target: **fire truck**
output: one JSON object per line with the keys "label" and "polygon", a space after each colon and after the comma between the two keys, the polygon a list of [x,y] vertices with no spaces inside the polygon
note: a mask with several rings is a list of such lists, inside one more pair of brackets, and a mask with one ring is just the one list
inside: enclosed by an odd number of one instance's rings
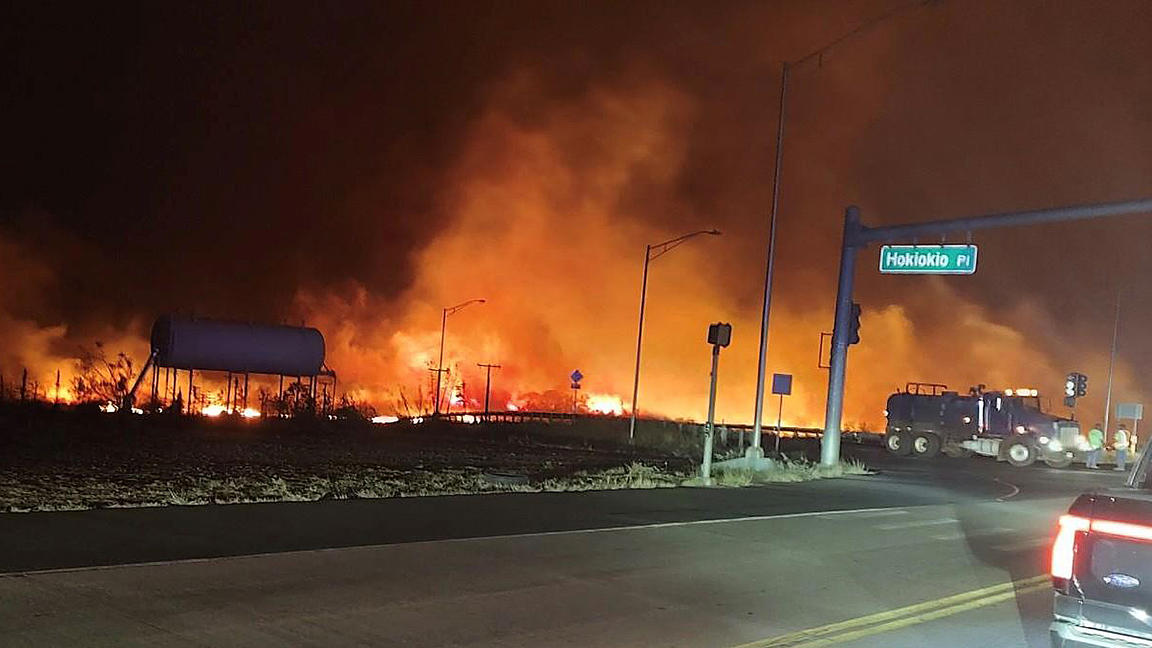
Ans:
{"label": "fire truck", "polygon": [[1053,468],[1063,468],[1083,458],[1088,446],[1077,421],[1042,411],[1038,390],[1032,389],[1007,389],[1000,391],[986,391],[984,384],[970,388],[967,393],[951,391],[944,384],[912,382],[889,397],[885,414],[887,419],[885,446],[893,455],[929,457],[942,453],[957,457],[977,455],[993,457],[1019,467],[1028,466],[1040,459]]}

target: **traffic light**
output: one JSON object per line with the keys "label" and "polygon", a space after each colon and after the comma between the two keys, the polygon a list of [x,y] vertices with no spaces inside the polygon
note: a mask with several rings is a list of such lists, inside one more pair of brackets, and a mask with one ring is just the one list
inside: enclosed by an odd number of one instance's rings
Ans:
{"label": "traffic light", "polygon": [[1066,376],[1065,391],[1065,405],[1071,407],[1075,407],[1076,398],[1085,396],[1087,392],[1087,376],[1078,372],[1071,372]]}
{"label": "traffic light", "polygon": [[859,334],[860,324],[861,308],[860,304],[853,302],[851,308],[848,336],[847,344],[851,345],[860,343],[860,338]]}

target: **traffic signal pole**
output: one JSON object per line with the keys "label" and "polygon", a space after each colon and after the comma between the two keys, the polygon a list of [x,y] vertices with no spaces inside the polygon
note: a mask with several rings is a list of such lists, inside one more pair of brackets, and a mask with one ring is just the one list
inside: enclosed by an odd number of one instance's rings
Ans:
{"label": "traffic signal pole", "polygon": [[871,243],[968,232],[976,230],[1090,219],[1111,216],[1152,213],[1152,198],[1132,201],[1095,204],[995,214],[957,219],[878,227],[867,227],[861,224],[858,206],[850,206],[846,209],[840,263],[825,420],[821,451],[821,464],[825,466],[836,465],[839,461],[844,386],[847,360],[847,352],[857,251]]}
{"label": "traffic signal pole", "polygon": [[854,278],[858,246],[855,242],[861,228],[859,210],[857,206],[849,206],[845,212],[845,218],[830,362],[828,393],[826,404],[825,428],[821,446],[821,464],[827,466],[838,465],[840,454],[840,429],[842,417],[843,396],[849,338],[849,327],[852,309]]}

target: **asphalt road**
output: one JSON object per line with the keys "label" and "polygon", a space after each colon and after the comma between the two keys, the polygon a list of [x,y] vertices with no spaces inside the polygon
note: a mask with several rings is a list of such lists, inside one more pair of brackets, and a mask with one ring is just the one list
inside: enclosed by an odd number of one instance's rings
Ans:
{"label": "asphalt road", "polygon": [[894,461],[869,449],[857,449],[881,474],[869,477],[740,489],[678,489],[567,494],[528,494],[0,515],[0,641],[0,645],[297,646],[774,646],[1045,646],[1050,593],[1042,576],[1054,519],[1080,491],[1121,482],[1119,473],[1015,468],[985,460]]}

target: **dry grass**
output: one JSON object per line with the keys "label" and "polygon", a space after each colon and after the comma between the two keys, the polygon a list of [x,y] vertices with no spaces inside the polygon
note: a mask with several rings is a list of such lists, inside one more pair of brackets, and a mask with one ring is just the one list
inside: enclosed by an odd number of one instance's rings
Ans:
{"label": "dry grass", "polygon": [[[667,488],[700,484],[699,478],[634,461],[629,465],[509,484],[493,483],[480,468],[417,470],[363,469],[325,475],[302,473],[205,476],[173,475],[170,479],[156,478],[135,482],[118,481],[115,476],[80,479],[16,479],[9,475],[0,475],[0,511],[18,512],[82,510],[96,508],[118,508],[271,502],[312,501],[327,499],[365,499],[514,492],[551,492]],[[769,471],[727,470],[714,474],[714,485],[740,487],[763,483],[785,483],[872,473],[859,461],[849,460],[829,469],[808,461],[788,460]]]}
{"label": "dry grass", "polygon": [[19,512],[77,510],[105,508],[299,501],[314,501],[326,499],[365,499],[512,492],[550,492],[663,488],[679,486],[687,475],[636,462],[629,465],[599,470],[580,471],[568,476],[557,476],[509,484],[495,483],[479,468],[420,470],[359,469],[324,475],[295,471],[282,474],[264,474],[193,477],[186,474],[137,482],[117,480],[115,476],[60,480],[0,475],[0,511]]}
{"label": "dry grass", "polygon": [[[837,478],[849,475],[868,475],[873,474],[861,461],[851,458],[831,467],[825,467],[817,463],[801,459],[791,459],[785,458],[768,470],[756,471],[745,469],[724,470],[720,469],[714,472],[713,484],[718,486],[739,487],[767,483],[791,483],[811,481],[819,479]],[[695,477],[686,481],[683,485],[701,485],[700,477]]]}

